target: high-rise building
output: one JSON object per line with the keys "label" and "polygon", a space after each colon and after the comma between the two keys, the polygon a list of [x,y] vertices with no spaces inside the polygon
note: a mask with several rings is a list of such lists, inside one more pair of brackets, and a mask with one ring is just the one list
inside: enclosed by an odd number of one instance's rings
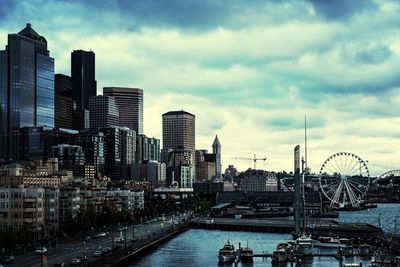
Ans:
{"label": "high-rise building", "polygon": [[136,147],[136,132],[126,127],[121,127],[120,130],[122,143],[121,141],[121,178],[124,179],[132,179],[131,171],[132,169],[132,165],[135,161]]}
{"label": "high-rise building", "polygon": [[97,96],[97,83],[95,79],[95,54],[91,51],[76,50],[71,53],[71,68],[72,88],[72,92],[74,115],[74,129],[80,130],[83,129],[88,128],[88,121],[89,101],[90,97]]}
{"label": "high-rise building", "polygon": [[222,178],[222,173],[221,154],[221,145],[219,141],[217,134],[212,145],[213,153],[214,154],[216,155],[215,166],[215,175],[217,179]]}
{"label": "high-rise building", "polygon": [[28,23],[25,28],[16,34],[9,34],[6,49],[0,52],[0,131],[2,144],[0,144],[2,154],[1,158],[11,158],[19,161],[18,154],[13,153],[19,150],[18,143],[13,140],[8,140],[7,135],[10,139],[14,138],[12,132],[16,129],[24,127],[38,127],[43,126],[54,127],[54,59],[50,57],[47,48],[47,42],[45,38],[32,29],[31,25]]}
{"label": "high-rise building", "polygon": [[104,170],[105,157],[104,152],[105,154],[104,134],[97,130],[91,129],[93,130],[83,130],[76,134],[71,136],[71,144],[77,145],[81,146],[85,154],[85,164],[87,165],[94,166],[95,176],[100,177]]}
{"label": "high-rise building", "polygon": [[108,128],[101,128],[100,131],[104,133],[105,149],[105,163],[104,174],[110,177],[115,180],[126,179],[131,179],[131,164],[135,161],[136,143],[136,135],[134,131],[126,127],[110,127]]}
{"label": "high-rise building", "polygon": [[[180,186],[186,186],[191,185],[195,175],[195,166],[194,162],[195,154],[195,115],[182,110],[180,111],[171,111],[162,115],[163,123],[163,148],[164,160],[168,158],[167,165],[167,185],[171,184],[173,181],[177,181]],[[186,175],[188,170],[189,172],[188,176]]]}
{"label": "high-rise building", "polygon": [[60,129],[56,129],[48,127],[24,127],[15,132],[14,139],[18,139],[18,146],[21,150],[13,152],[19,153],[19,159],[24,161],[28,161],[45,160],[49,158],[48,152],[51,147],[60,144],[64,143],[68,143],[69,139],[71,135],[77,133],[76,131]]}
{"label": "high-rise building", "polygon": [[60,74],[56,74],[55,77],[55,127],[57,128],[72,129],[73,125],[73,120],[72,122],[73,115],[73,111],[72,88],[72,81],[71,77],[66,75]]}
{"label": "high-rise building", "polygon": [[138,88],[114,87],[103,87],[103,95],[108,96],[114,96],[119,107],[120,117],[120,126],[129,128],[134,131],[138,134],[143,134],[143,90]]}
{"label": "high-rise building", "polygon": [[83,151],[82,147],[75,145],[60,144],[56,146],[52,146],[50,150],[50,156],[53,158],[58,158],[58,162],[61,169],[63,169],[72,170],[75,166],[80,165],[84,165],[85,163],[85,155]]}
{"label": "high-rise building", "polygon": [[146,181],[151,182],[152,186],[157,187],[161,186],[165,186],[166,172],[166,165],[165,163],[161,163],[154,161],[144,160],[140,160],[142,161],[136,161],[136,162],[132,164],[132,176],[133,180],[138,181]]}
{"label": "high-rise building", "polygon": [[90,98],[89,108],[90,120],[89,118],[90,124],[90,128],[95,129],[99,128],[118,127],[119,125],[119,108],[114,97],[108,96],[98,95],[100,96],[95,96]]}
{"label": "high-rise building", "polygon": [[166,184],[171,185],[176,182],[180,187],[192,187],[195,177],[195,170],[194,157],[190,150],[186,150],[181,148],[177,148],[170,151],[168,160],[167,165],[167,171]]}
{"label": "high-rise building", "polygon": [[216,154],[209,154],[208,155],[207,150],[196,150],[195,160],[196,180],[198,181],[202,181],[211,180],[216,177]]}
{"label": "high-rise building", "polygon": [[162,115],[163,121],[163,148],[164,150],[180,148],[186,150],[190,150],[193,156],[195,155],[195,115],[188,112],[181,110],[183,111],[171,111],[166,113]]}
{"label": "high-rise building", "polygon": [[137,135],[136,144],[136,161],[147,160],[153,161],[160,162],[160,139],[147,137],[146,135],[140,134],[142,135]]}

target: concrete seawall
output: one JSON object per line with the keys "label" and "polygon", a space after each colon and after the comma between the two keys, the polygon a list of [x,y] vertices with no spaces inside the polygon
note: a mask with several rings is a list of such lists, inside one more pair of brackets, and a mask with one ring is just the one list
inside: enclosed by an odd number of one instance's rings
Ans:
{"label": "concrete seawall", "polygon": [[145,240],[145,242],[139,242],[133,245],[133,251],[127,255],[122,257],[109,266],[113,267],[122,266],[127,266],[132,263],[135,259],[135,257],[141,255],[146,254],[161,244],[184,232],[189,229],[189,223],[185,223],[185,224],[177,226],[176,228],[163,234],[164,235],[157,236],[148,240]]}

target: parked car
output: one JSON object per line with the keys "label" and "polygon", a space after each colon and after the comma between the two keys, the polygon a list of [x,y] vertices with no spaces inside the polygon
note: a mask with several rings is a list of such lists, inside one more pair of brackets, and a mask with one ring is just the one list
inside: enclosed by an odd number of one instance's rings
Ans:
{"label": "parked car", "polygon": [[93,252],[93,257],[100,257],[102,255],[101,251],[97,250]]}
{"label": "parked car", "polygon": [[15,257],[11,255],[9,256],[5,256],[7,257],[3,258],[2,262],[6,264],[10,264],[15,262]]}
{"label": "parked car", "polygon": [[100,251],[105,254],[106,254],[111,252],[111,248],[109,247],[105,247]]}
{"label": "parked car", "polygon": [[113,240],[117,243],[123,243],[124,241],[125,240],[121,237],[117,237]]}
{"label": "parked car", "polygon": [[45,247],[40,247],[36,249],[34,253],[37,254],[43,254],[47,253],[47,248]]}
{"label": "parked car", "polygon": [[87,256],[78,256],[78,260],[79,259],[81,263],[87,263],[89,260]]}
{"label": "parked car", "polygon": [[77,258],[73,258],[70,262],[71,267],[72,266],[76,266],[80,265],[81,262],[80,259]]}

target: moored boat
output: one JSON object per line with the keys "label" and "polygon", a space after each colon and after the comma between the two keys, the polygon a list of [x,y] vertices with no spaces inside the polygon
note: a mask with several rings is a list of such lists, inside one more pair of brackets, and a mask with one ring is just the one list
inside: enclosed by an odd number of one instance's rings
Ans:
{"label": "moored boat", "polygon": [[323,248],[344,248],[345,246],[345,244],[341,243],[339,239],[334,238],[330,237],[319,237],[318,240],[314,240],[313,245],[314,247]]}
{"label": "moored boat", "polygon": [[295,251],[300,254],[303,255],[308,255],[312,253],[314,241],[309,235],[304,235],[304,234],[302,235],[296,239],[296,244]]}
{"label": "moored boat", "polygon": [[282,248],[278,248],[277,250],[273,251],[272,256],[272,262],[286,262],[288,259],[287,251],[286,250]]}
{"label": "moored boat", "polygon": [[252,263],[253,261],[253,250],[248,247],[248,244],[245,248],[241,249],[240,254],[240,261],[246,263]]}
{"label": "moored boat", "polygon": [[222,263],[233,262],[235,259],[235,249],[233,245],[231,244],[230,243],[228,239],[227,243],[224,244],[223,248],[219,250],[218,258],[220,263]]}
{"label": "moored boat", "polygon": [[359,246],[359,254],[361,255],[365,255],[365,256],[370,254],[370,245],[366,244],[363,244]]}

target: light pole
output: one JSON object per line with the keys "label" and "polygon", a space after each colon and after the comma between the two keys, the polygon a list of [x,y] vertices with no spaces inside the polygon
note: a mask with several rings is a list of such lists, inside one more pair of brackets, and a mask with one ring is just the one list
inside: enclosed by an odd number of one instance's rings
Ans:
{"label": "light pole", "polygon": [[83,258],[86,259],[86,243],[87,242],[83,241]]}

